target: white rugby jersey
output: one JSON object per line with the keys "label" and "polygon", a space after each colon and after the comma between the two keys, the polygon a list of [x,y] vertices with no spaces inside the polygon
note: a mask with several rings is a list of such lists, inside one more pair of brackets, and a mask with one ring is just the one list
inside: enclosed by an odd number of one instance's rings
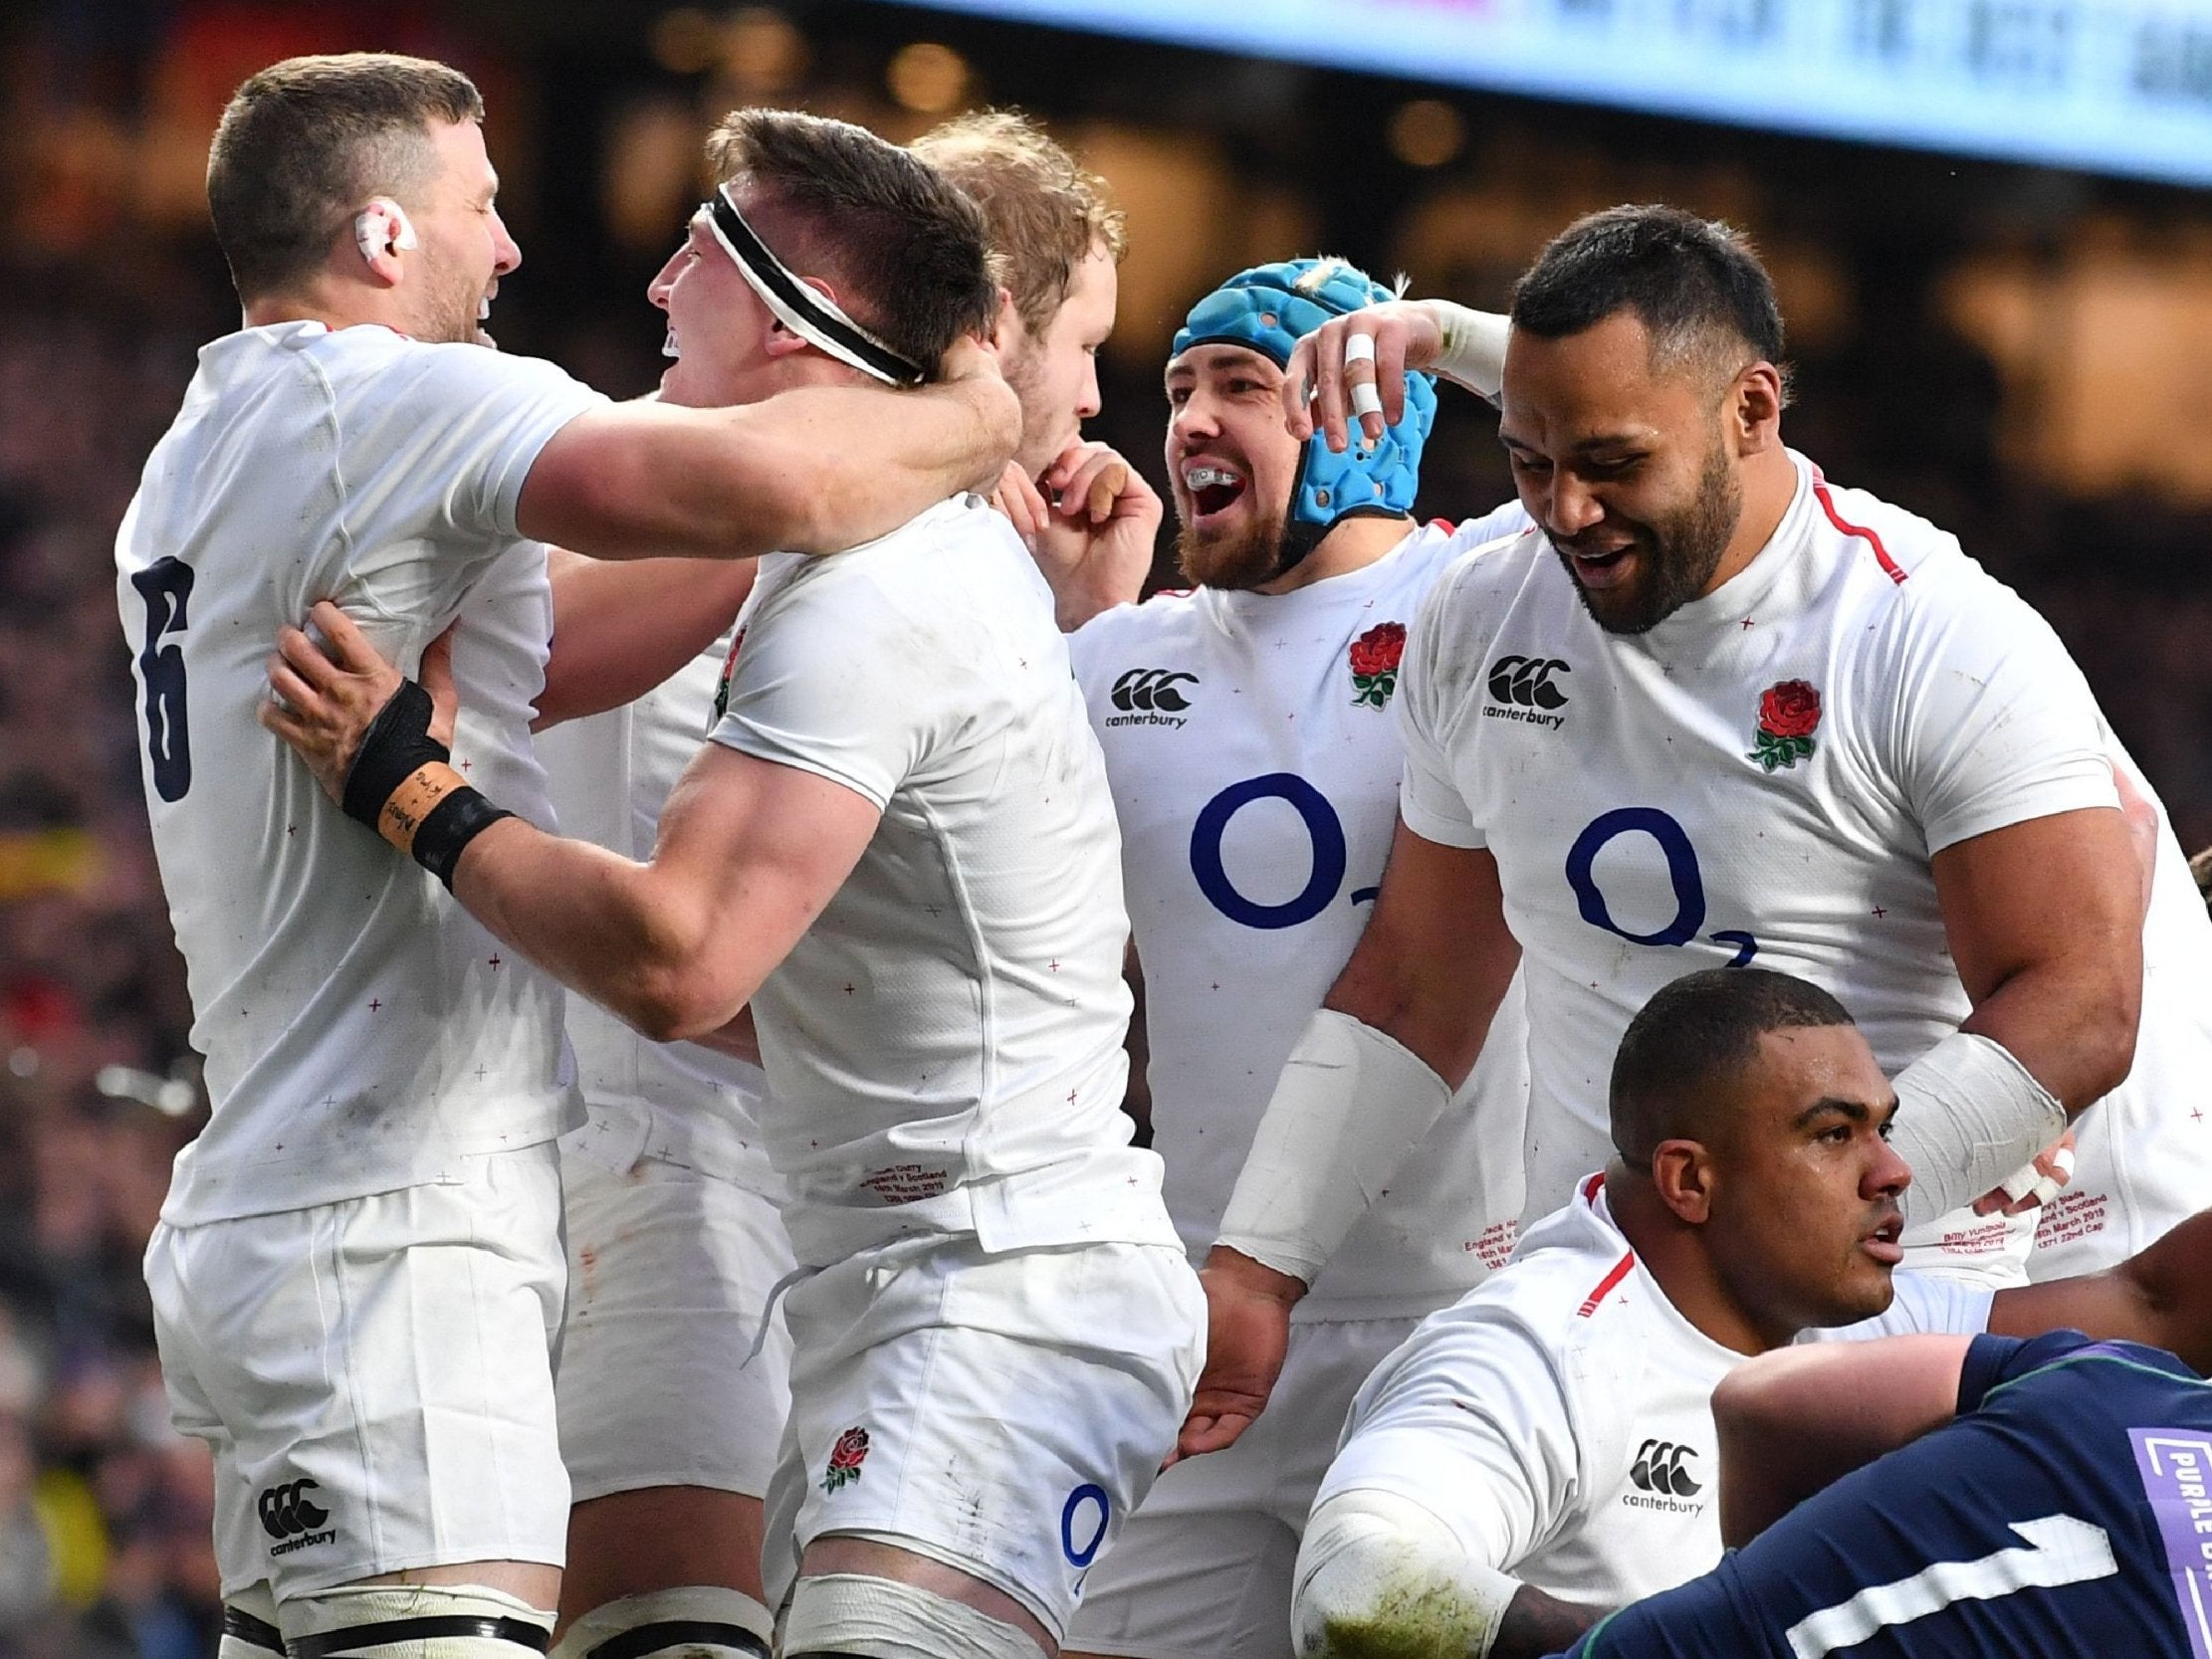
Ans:
{"label": "white rugby jersey", "polygon": [[[1421,1504],[1448,1526],[1469,1556],[1569,1603],[1610,1608],[1685,1581],[1721,1558],[1711,1390],[1747,1357],[1703,1335],[1673,1307],[1612,1220],[1599,1174],[1584,1179],[1567,1206],[1531,1226],[1512,1262],[1455,1304],[1432,1315],[1379,1366],[1354,1400],[1337,1458],[1322,1483],[1316,1503],[1347,1490],[1379,1489]],[[1897,1273],[1892,1308],[1877,1320],[1801,1339],[1984,1331],[1991,1293],[1920,1275]]]}
{"label": "white rugby jersey", "polygon": [[542,683],[548,608],[543,548],[518,537],[515,506],[531,464],[554,431],[603,399],[549,364],[472,345],[416,343],[381,327],[295,322],[247,329],[207,344],[177,419],[153,452],[117,535],[118,601],[140,693],[142,765],[153,838],[195,1011],[192,1041],[205,1055],[213,1119],[179,1158],[163,1215],[177,1225],[329,1202],[443,1178],[461,1157],[540,1142],[569,1126],[575,1102],[560,1073],[559,987],[500,947],[426,873],[343,816],[282,742],[255,723],[275,634],[321,598],[334,599],[386,657],[406,669],[495,571],[499,596],[456,643],[455,672],[468,713],[454,757],[499,802],[544,825],[553,822],[526,728]]}
{"label": "white rugby jersey", "polygon": [[[1164,1158],[1168,1208],[1196,1262],[1208,1251],[1284,1060],[1358,940],[1378,889],[1395,825],[1403,758],[1392,702],[1404,636],[1439,572],[1456,555],[1527,526],[1517,503],[1460,528],[1419,527],[1374,564],[1278,595],[1203,589],[1104,612],[1071,637],[1072,656],[1106,758],[1123,840],[1123,875],[1145,987],[1154,1147]],[[1475,1284],[1509,1255],[1522,1203],[1521,1137],[1527,1090],[1523,999],[1517,983],[1499,1009],[1476,1071],[1297,1307],[1296,1320],[1397,1317],[1424,1311]]]}
{"label": "white rugby jersey", "polygon": [[[1489,847],[1500,865],[1506,920],[1523,947],[1531,1036],[1529,1214],[1562,1201],[1579,1175],[1610,1156],[1605,1099],[1615,1048],[1631,1017],[1660,986],[1691,969],[1753,962],[1807,976],[1843,1001],[1891,1075],[1958,1026],[1971,1007],[1949,955],[1928,859],[1943,847],[2026,819],[2116,802],[2101,722],[2087,685],[2047,623],[1933,525],[1862,493],[1830,486],[1794,454],[1798,491],[1771,541],[1740,574],[1638,637],[1607,634],[1592,619],[1540,530],[1444,573],[1410,638],[1401,696],[1408,761],[1401,812],[1412,829],[1440,844]],[[1959,1213],[1914,1234],[1914,1241],[1962,1262],[2005,1250],[2007,1227]]]}
{"label": "white rugby jersey", "polygon": [[[590,1123],[585,1133],[606,1145],[600,1161],[624,1168],[641,1153],[693,1168],[772,1198],[781,1195],[759,1132],[760,1103],[767,1084],[759,1067],[693,1043],[655,1043],[584,996],[567,1000],[566,1026]],[[587,839],[633,860],[649,860],[667,797],[714,726],[713,702],[734,629],[661,685],[628,705],[539,732],[537,745],[563,833]]]}
{"label": "white rugby jersey", "polygon": [[882,808],[882,822],[849,878],[752,1001],[771,1093],[762,1124],[773,1163],[790,1188],[784,1216],[800,1262],[817,1266],[916,1230],[975,1234],[987,1251],[1100,1240],[1176,1243],[1159,1194],[1160,1160],[1129,1145],[1123,1040],[1131,1003],[1121,972],[1127,932],[1112,800],[1043,579],[1008,524],[974,496],[942,502],[887,537],[826,558],[769,557],[742,616],[718,743],[839,782]]}

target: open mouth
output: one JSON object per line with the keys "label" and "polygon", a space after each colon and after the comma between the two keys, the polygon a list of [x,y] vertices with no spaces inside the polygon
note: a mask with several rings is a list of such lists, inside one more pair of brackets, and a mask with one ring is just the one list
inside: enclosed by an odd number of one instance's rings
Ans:
{"label": "open mouth", "polygon": [[1635,540],[1613,546],[1584,548],[1570,545],[1562,549],[1567,555],[1576,578],[1586,588],[1602,589],[1614,585],[1625,577],[1639,548]]}
{"label": "open mouth", "polygon": [[661,349],[661,354],[665,357],[672,359],[680,357],[680,348],[676,331],[672,325],[667,331]]}
{"label": "open mouth", "polygon": [[1183,481],[1193,503],[1197,518],[1205,519],[1226,510],[1239,500],[1248,487],[1247,481],[1233,470],[1214,461],[1188,464],[1183,470]]}
{"label": "open mouth", "polygon": [[1903,1260],[1903,1251],[1900,1240],[1903,1224],[1900,1216],[1891,1218],[1876,1229],[1863,1240],[1863,1246],[1869,1255],[1887,1266],[1894,1267]]}

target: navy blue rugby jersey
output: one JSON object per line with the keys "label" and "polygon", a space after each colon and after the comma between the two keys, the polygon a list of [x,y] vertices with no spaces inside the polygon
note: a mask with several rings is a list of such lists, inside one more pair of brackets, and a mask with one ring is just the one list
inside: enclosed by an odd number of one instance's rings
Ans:
{"label": "navy blue rugby jersey", "polygon": [[1973,1341],[1962,1369],[1957,1420],[1818,1493],[1706,1575],[1620,1611],[1582,1637],[1567,1659],[1966,1659],[2212,1658],[2212,1387],[2170,1353],[2059,1331],[2030,1339],[1983,1336]]}

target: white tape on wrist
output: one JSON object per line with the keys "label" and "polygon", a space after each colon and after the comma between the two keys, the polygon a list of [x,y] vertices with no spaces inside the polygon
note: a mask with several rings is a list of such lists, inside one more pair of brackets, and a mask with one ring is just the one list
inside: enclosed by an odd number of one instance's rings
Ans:
{"label": "white tape on wrist", "polygon": [[1503,362],[1509,330],[1509,319],[1503,315],[1475,311],[1448,302],[1433,301],[1428,303],[1435,311],[1442,341],[1433,371],[1495,404],[1501,390]]}
{"label": "white tape on wrist", "polygon": [[1900,1105],[1890,1142],[1912,1171],[1913,1180],[1902,1201],[1908,1226],[1919,1226],[1981,1197],[2063,1134],[2068,1121],[2065,1109],[2005,1047],[1984,1036],[1957,1031],[1934,1046],[1893,1079]]}
{"label": "white tape on wrist", "polygon": [[1313,1016],[1285,1064],[1223,1216],[1218,1241],[1278,1272],[1312,1282],[1443,1112],[1452,1093],[1442,1078],[1398,1041],[1348,1014],[1324,1007]]}

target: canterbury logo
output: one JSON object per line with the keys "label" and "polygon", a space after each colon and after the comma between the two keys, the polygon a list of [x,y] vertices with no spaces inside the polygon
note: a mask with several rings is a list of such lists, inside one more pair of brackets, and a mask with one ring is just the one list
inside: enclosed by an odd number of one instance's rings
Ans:
{"label": "canterbury logo", "polygon": [[1697,1455],[1690,1446],[1656,1440],[1646,1440],[1640,1449],[1631,1473],[1631,1482],[1644,1491],[1684,1498],[1693,1497],[1703,1489],[1694,1478],[1686,1464]]}
{"label": "canterbury logo", "polygon": [[321,1528],[329,1519],[329,1513],[306,1496],[309,1491],[318,1490],[318,1483],[310,1478],[267,1489],[258,1495],[259,1518],[264,1529],[272,1539],[280,1541]]}
{"label": "canterbury logo", "polygon": [[1490,695],[1496,702],[1524,709],[1557,710],[1569,701],[1566,691],[1553,683],[1553,676],[1571,674],[1571,666],[1563,660],[1511,655],[1499,658],[1490,669],[1487,682]]}
{"label": "canterbury logo", "polygon": [[1116,708],[1126,712],[1154,712],[1179,713],[1190,708],[1189,700],[1177,688],[1179,684],[1197,685],[1199,677],[1192,673],[1159,669],[1140,669],[1126,672],[1117,679],[1110,694],[1111,701]]}

